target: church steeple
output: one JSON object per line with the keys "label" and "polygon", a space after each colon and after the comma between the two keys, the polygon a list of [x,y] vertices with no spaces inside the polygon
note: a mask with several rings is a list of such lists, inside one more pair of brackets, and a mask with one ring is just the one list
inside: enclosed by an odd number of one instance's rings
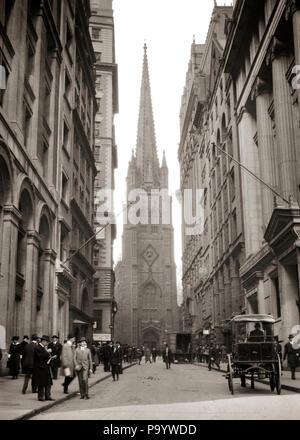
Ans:
{"label": "church steeple", "polygon": [[150,177],[153,178],[153,183],[158,182],[159,168],[159,163],[157,155],[157,150],[156,143],[154,122],[153,115],[151,94],[149,74],[147,52],[147,46],[145,43],[144,48],[144,52],[143,69],[140,100],[137,141],[136,150],[136,163],[138,168],[139,168],[142,181],[141,184],[146,183]]}

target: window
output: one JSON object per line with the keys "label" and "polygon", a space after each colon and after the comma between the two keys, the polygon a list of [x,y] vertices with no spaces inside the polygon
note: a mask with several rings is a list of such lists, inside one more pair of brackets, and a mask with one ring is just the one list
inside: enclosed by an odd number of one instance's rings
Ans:
{"label": "window", "polygon": [[28,107],[25,104],[24,109],[24,144],[27,148],[30,137],[30,131],[31,117],[32,115]]}
{"label": "window", "polygon": [[63,147],[68,153],[69,151],[69,142],[70,134],[69,136],[70,131],[66,123],[67,122],[64,122],[63,139]]}
{"label": "window", "polygon": [[235,178],[234,169],[233,169],[230,174],[230,196],[231,202],[235,197]]}
{"label": "window", "polygon": [[101,52],[95,52],[96,63],[97,63],[101,62],[102,54]]}
{"label": "window", "polygon": [[26,64],[25,77],[26,79],[29,83],[32,88],[34,83],[33,77],[34,75],[34,58],[35,52],[31,44],[27,38],[27,57]]}
{"label": "window", "polygon": [[236,239],[237,235],[237,222],[236,211],[234,211],[232,215],[231,232],[231,236],[233,242]]}
{"label": "window", "polygon": [[62,198],[66,203],[67,201],[68,184],[68,179],[65,173],[63,171],[62,173]]}
{"label": "window", "polygon": [[0,66],[0,80],[1,84],[0,93],[0,105],[2,106],[5,93],[5,92],[7,89],[8,80],[9,74],[10,73],[5,63],[2,59],[2,66]]}
{"label": "window", "polygon": [[98,28],[93,27],[92,30],[92,39],[95,40],[100,40],[101,38],[101,30],[102,29]]}
{"label": "window", "polygon": [[101,310],[94,310],[94,314],[96,330],[101,331],[102,331],[103,321],[102,314],[103,316],[103,311]]}
{"label": "window", "polygon": [[96,111],[99,112],[100,112],[101,100],[102,99],[98,98],[96,99],[97,105]]}
{"label": "window", "polygon": [[67,21],[66,28],[66,47],[69,52],[70,52],[71,48],[72,42],[73,37],[68,23]]}
{"label": "window", "polygon": [[96,91],[101,91],[102,81],[102,75],[97,75],[95,84],[96,86]]}
{"label": "window", "polygon": [[65,73],[65,95],[69,101],[70,98],[71,84],[71,80],[69,75],[67,71]]}
{"label": "window", "polygon": [[280,296],[279,281],[278,276],[277,276],[272,279],[272,281],[275,293],[276,305],[276,317],[279,318],[281,317],[281,303]]}
{"label": "window", "polygon": [[96,121],[95,124],[95,136],[98,137],[100,136],[100,129],[101,123],[98,121]]}
{"label": "window", "polygon": [[45,180],[47,179],[48,175],[48,151],[49,147],[47,143],[45,142],[43,142],[42,160],[43,172],[43,176]]}

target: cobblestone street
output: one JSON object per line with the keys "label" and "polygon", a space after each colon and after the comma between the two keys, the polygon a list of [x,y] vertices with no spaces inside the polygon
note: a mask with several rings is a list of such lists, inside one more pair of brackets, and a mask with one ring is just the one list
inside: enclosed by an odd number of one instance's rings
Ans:
{"label": "cobblestone street", "polygon": [[141,419],[200,420],[209,420],[228,419],[232,420],[255,419],[298,419],[300,407],[299,396],[288,391],[283,391],[281,396],[271,393],[268,386],[257,383],[255,390],[251,390],[249,384],[245,390],[238,385],[240,380],[236,379],[236,392],[233,396],[229,393],[227,383],[223,373],[190,364],[183,364],[173,365],[168,371],[160,359],[154,364],[141,364],[125,370],[119,381],[114,382],[110,379],[100,383],[91,389],[89,401],[81,400],[77,397],[52,408],[48,411],[33,418],[33,420],[137,420]]}

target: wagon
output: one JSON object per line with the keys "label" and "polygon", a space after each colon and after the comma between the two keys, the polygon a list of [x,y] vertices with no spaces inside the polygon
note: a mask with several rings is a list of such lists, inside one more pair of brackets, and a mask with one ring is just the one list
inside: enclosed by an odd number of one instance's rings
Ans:
{"label": "wagon", "polygon": [[270,388],[272,392],[276,389],[278,395],[281,393],[281,363],[277,348],[277,344],[274,338],[274,327],[275,319],[270,315],[254,314],[236,316],[231,320],[232,332],[232,348],[231,353],[226,356],[228,361],[226,378],[227,379],[230,392],[234,395],[234,389],[233,378],[240,378],[242,387],[246,387],[246,379],[250,379],[251,387],[254,390],[255,379],[265,379],[269,381]]}

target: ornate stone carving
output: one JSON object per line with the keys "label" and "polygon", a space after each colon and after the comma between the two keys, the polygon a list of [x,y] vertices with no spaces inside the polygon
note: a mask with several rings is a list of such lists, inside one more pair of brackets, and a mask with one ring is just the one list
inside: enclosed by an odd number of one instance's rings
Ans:
{"label": "ornate stone carving", "polygon": [[288,0],[285,12],[285,17],[287,21],[291,18],[292,18],[295,12],[300,9],[300,0]]}
{"label": "ornate stone carving", "polygon": [[253,87],[251,91],[251,98],[253,101],[259,96],[265,93],[266,93],[270,92],[270,84],[259,77],[257,77],[253,85]]}
{"label": "ornate stone carving", "polygon": [[266,60],[266,64],[269,65],[278,57],[287,56],[290,54],[290,48],[286,43],[281,41],[275,36],[272,37],[267,53]]}
{"label": "ornate stone carving", "polygon": [[159,255],[151,244],[149,244],[146,249],[142,255],[143,258],[149,267],[151,267],[158,257]]}

